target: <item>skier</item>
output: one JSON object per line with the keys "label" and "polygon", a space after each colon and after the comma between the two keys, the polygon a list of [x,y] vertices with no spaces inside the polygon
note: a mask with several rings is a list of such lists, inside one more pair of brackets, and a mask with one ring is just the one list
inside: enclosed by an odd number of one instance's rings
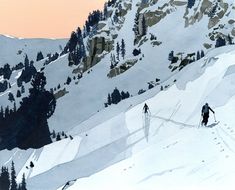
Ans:
{"label": "skier", "polygon": [[202,108],[202,114],[201,112],[203,119],[201,123],[202,127],[203,125],[207,126],[209,115],[209,111],[213,112],[213,115],[215,113],[209,106],[207,102]]}
{"label": "skier", "polygon": [[144,108],[143,106],[143,110],[145,114],[150,113],[150,111],[148,106],[145,102]]}
{"label": "skier", "polygon": [[151,115],[150,110],[147,104],[145,102],[143,109],[142,119],[143,123],[143,127],[146,140],[148,143],[149,133],[150,125]]}

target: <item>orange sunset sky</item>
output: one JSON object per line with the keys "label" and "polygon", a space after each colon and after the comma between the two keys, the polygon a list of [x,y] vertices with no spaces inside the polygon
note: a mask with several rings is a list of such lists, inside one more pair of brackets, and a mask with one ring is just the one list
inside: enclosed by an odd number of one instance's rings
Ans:
{"label": "orange sunset sky", "polygon": [[87,17],[89,12],[96,9],[103,9],[103,7],[105,0],[0,0],[0,34],[11,35],[11,36],[27,38],[33,38],[37,37],[44,38],[68,38],[72,30],[75,30],[77,26],[83,26],[84,22]]}

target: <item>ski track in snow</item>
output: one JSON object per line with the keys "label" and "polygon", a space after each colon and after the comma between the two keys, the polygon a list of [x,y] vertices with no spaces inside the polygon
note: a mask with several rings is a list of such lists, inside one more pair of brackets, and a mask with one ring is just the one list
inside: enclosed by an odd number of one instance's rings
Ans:
{"label": "ski track in snow", "polygon": [[185,166],[179,166],[179,167],[168,169],[161,172],[155,173],[148,176],[140,181],[139,183],[143,183],[143,182],[155,177],[161,176],[166,174],[167,173],[171,173],[177,170],[179,170],[185,168]]}

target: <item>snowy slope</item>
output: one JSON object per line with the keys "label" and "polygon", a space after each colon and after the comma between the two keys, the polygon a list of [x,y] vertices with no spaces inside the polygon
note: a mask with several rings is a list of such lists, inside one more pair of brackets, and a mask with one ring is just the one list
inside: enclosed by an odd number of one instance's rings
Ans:
{"label": "snowy slope", "polygon": [[[173,187],[204,187],[214,185],[228,186],[233,185],[234,166],[230,163],[234,162],[234,132],[233,126],[234,122],[233,115],[225,114],[234,107],[234,94],[229,89],[223,91],[224,96],[220,96],[219,89],[222,83],[224,88],[233,86],[232,81],[235,53],[233,46],[216,49],[203,60],[193,63],[184,72],[177,76],[178,82],[168,89],[157,94],[156,88],[136,98],[131,98],[100,112],[82,124],[74,128],[70,133],[74,138],[73,140],[64,140],[35,151],[31,150],[24,152],[15,149],[13,155],[4,150],[0,153],[1,165],[12,160],[21,163],[21,167],[17,168],[19,172],[19,180],[22,173],[26,173],[29,189],[55,189],[72,180],[83,177],[87,177],[121,160],[126,160],[90,177],[78,180],[70,189],[94,189],[94,185],[99,189],[110,189],[114,183],[116,188],[121,188],[120,184],[127,189],[149,189],[157,187],[163,189]],[[215,111],[220,122],[217,126],[211,117],[209,123],[210,128],[198,128],[200,117],[201,105],[207,100]],[[149,126],[143,129],[142,106],[145,101],[150,107],[152,115]],[[217,103],[214,99],[217,95],[224,101]],[[27,169],[31,160],[36,167]],[[131,108],[126,109],[126,105],[132,104]],[[171,185],[167,183],[170,179]]]}
{"label": "snowy slope", "polygon": [[[57,100],[57,106],[54,114],[48,121],[50,130],[63,131],[72,137],[46,146],[40,149],[23,151],[18,149],[0,151],[0,165],[9,165],[13,159],[15,163],[19,182],[25,172],[29,190],[51,190],[62,189],[67,183],[72,185],[69,189],[156,189],[185,188],[193,186],[199,188],[212,187],[211,184],[224,187],[234,185],[232,180],[235,170],[233,166],[235,149],[233,125],[235,121],[232,114],[227,114],[229,110],[233,114],[235,90],[234,86],[235,58],[234,45],[214,49],[215,42],[208,37],[209,33],[213,32],[214,28],[208,28],[209,18],[204,15],[201,20],[196,22],[192,25],[185,27],[186,4],[181,1],[172,1],[166,0],[148,3],[146,7],[140,10],[141,14],[161,10],[162,6],[168,14],[157,23],[148,28],[146,39],[142,43],[134,45],[134,34],[133,30],[135,14],[139,8],[139,0],[127,1],[131,3],[131,8],[118,24],[112,24],[112,18],[102,22],[107,24],[105,28],[109,30],[111,34],[117,34],[117,38],[113,39],[114,45],[124,39],[126,43],[126,57],[119,64],[132,59],[138,59],[137,63],[127,71],[113,78],[106,77],[110,70],[110,53],[116,54],[115,48],[105,55],[99,63],[84,73],[80,80],[74,72],[77,66],[68,67],[68,55],[64,55],[44,67],[44,60],[34,64],[38,71],[43,68],[47,79],[46,89],[55,88],[59,84],[67,93]],[[31,59],[35,59],[38,50],[53,53],[58,50],[60,44],[64,45],[65,41],[49,41],[44,44],[37,40],[31,40],[19,59],[17,53],[25,44],[25,40],[11,39],[7,38],[6,44],[13,47],[6,56],[4,48],[0,62],[23,61],[23,56],[26,51]],[[168,56],[172,50],[176,53],[184,52],[184,56],[204,49],[206,56],[188,65],[181,70],[170,71]],[[207,101],[216,112],[216,116],[220,123],[216,125],[211,114],[210,123],[210,128],[198,128],[201,107]],[[116,87],[121,91],[129,91],[132,97],[122,101],[118,104],[103,108],[109,94]],[[234,25],[228,23],[234,13],[232,6],[233,1],[226,1],[230,5],[226,15],[215,27],[221,24],[227,26],[220,30],[226,37],[234,29]],[[15,80],[19,73],[15,72],[11,78],[12,89],[1,94],[0,104],[5,106],[10,104],[7,100],[9,91],[16,93],[17,87]],[[150,106],[152,115],[149,125],[143,127],[142,107],[145,102]],[[153,33],[161,44],[155,46],[150,39]],[[132,53],[134,48],[141,48],[141,54],[135,58]],[[102,29],[95,37],[103,36],[111,39]],[[72,78],[76,77],[69,85],[64,84],[68,76]],[[148,82],[153,82],[156,86],[149,91]],[[140,89],[147,90],[143,95],[137,95]],[[207,49],[202,45],[206,43],[211,44],[211,48]],[[155,82],[156,78],[160,79],[159,86]],[[190,10],[187,16],[192,15],[194,11]],[[202,1],[197,1],[196,5],[200,6]],[[25,84],[27,90],[31,84]],[[90,38],[85,38],[86,45]],[[32,160],[34,167],[29,167]]]}
{"label": "snowy slope", "polygon": [[[28,39],[11,37],[3,35],[0,35],[0,67],[2,67],[8,63],[11,68],[15,66],[21,62],[24,63],[26,53],[27,54],[29,61],[34,61],[34,65],[38,71],[44,67],[44,63],[46,59],[48,54],[54,55],[56,52],[60,53],[65,46],[68,40],[66,39]],[[8,101],[8,92],[12,92],[16,100],[16,104],[18,108],[20,100],[22,99],[16,98],[16,92],[21,89],[16,85],[16,81],[22,73],[22,69],[18,70],[14,70],[12,73],[11,78],[7,81],[11,84],[11,88],[9,88],[5,91],[0,93],[0,105],[4,108],[8,106],[11,108],[13,107],[13,102]],[[57,71],[57,75],[51,75],[54,79],[60,76],[60,80],[56,79],[56,84],[52,83],[46,87],[49,89],[58,85],[58,83],[61,80],[66,81],[68,75],[64,68],[60,66],[60,68],[64,73],[67,77],[62,78],[57,69],[54,65],[53,72]],[[44,57],[44,59],[38,62],[36,61],[37,55],[41,51]],[[67,63],[67,57],[64,56],[59,59],[60,64],[59,65]],[[28,96],[28,88],[30,87],[30,83],[24,85],[26,94],[24,96]],[[2,76],[0,76],[0,82],[3,82],[4,80]],[[50,72],[50,65],[46,71]],[[69,73],[71,73],[71,69],[69,69]]]}
{"label": "snowy slope", "polygon": [[61,52],[61,47],[62,49],[66,45],[67,39],[21,39],[13,37],[6,36],[4,35],[0,35],[0,66],[2,66],[7,63],[13,66],[19,63],[24,61],[25,54],[27,54],[30,60],[36,61],[36,57],[38,52],[41,51],[43,54],[45,58],[47,56],[46,55],[50,53]]}
{"label": "snowy slope", "polygon": [[[162,92],[146,101],[150,108],[152,114],[149,126],[143,126],[141,111],[144,103],[140,104],[125,112],[123,116],[125,119],[125,125],[129,131],[129,135],[126,139],[126,152],[131,152],[132,156],[126,160],[112,166],[105,170],[90,177],[81,179],[69,188],[69,190],[82,189],[144,189],[178,189],[182,188],[205,189],[225,189],[223,188],[233,189],[234,183],[235,168],[233,164],[235,160],[235,134],[234,127],[235,121],[232,114],[235,102],[235,93],[230,91],[235,87],[231,84],[233,79],[231,78],[235,71],[230,69],[234,67],[235,50],[215,56],[218,60],[214,63],[209,63],[201,76],[186,85],[184,90],[179,89],[176,84],[167,91]],[[214,109],[219,123],[215,122],[212,115],[207,128],[198,128],[201,106],[205,101],[209,102]],[[195,73],[202,71],[203,62],[197,62],[189,68],[194,70]],[[179,84],[185,81],[184,77],[190,78],[186,72],[182,75],[183,79],[178,80]],[[224,102],[218,104],[214,97]],[[221,92],[221,84],[223,84],[223,92]],[[115,118],[112,123],[116,123]],[[231,75],[227,75],[228,71]],[[224,93],[222,97],[220,93]]]}
{"label": "snowy slope", "polygon": [[[126,46],[126,55],[125,59],[120,61],[120,64],[128,60],[136,59],[139,61],[133,67],[120,75],[110,79],[106,77],[110,70],[110,54],[116,54],[116,47],[100,61],[100,62],[87,72],[84,73],[83,77],[76,86],[74,81],[70,87],[65,87],[70,93],[58,100],[58,105],[54,115],[49,120],[49,125],[51,129],[58,129],[68,131],[77,124],[82,122],[104,108],[104,104],[107,100],[108,93],[111,93],[116,86],[121,91],[127,91],[135,97],[140,89],[148,90],[148,82],[154,82],[156,78],[160,79],[160,85],[156,87],[160,90],[160,86],[164,86],[173,85],[174,77],[178,70],[172,72],[169,68],[170,62],[167,57],[172,49],[175,53],[184,52],[184,57],[188,54],[203,50],[207,53],[213,49],[215,42],[209,39],[208,34],[215,29],[208,29],[209,18],[205,16],[198,22],[191,26],[185,28],[185,22],[184,15],[186,11],[186,5],[182,6],[178,6],[168,5],[172,12],[165,17],[158,23],[148,28],[148,32],[146,36],[147,40],[140,47],[134,44],[134,35],[133,28],[135,15],[139,6],[138,3],[141,1],[135,0],[132,4],[131,10],[128,10],[124,18],[124,22],[117,26],[111,24],[111,18],[106,21],[111,33],[115,31],[118,35],[114,41],[114,45],[124,39]],[[228,35],[231,31],[234,25],[228,25],[227,23],[234,13],[230,9],[226,12],[230,12],[229,16],[225,18],[214,27],[216,27],[220,24],[225,24],[226,28],[223,29],[224,35]],[[157,3],[142,10],[141,12],[150,12],[157,8],[171,1],[164,0],[159,4]],[[158,41],[163,43],[158,46],[153,46],[150,38],[150,34],[156,35]],[[134,48],[141,48],[141,55],[137,57],[133,56],[132,52]],[[205,43],[210,43],[213,47],[207,50],[203,45]],[[56,72],[50,71],[50,75],[56,75]],[[107,36],[102,33],[96,36]],[[74,110],[68,115],[69,110]],[[227,2],[231,5],[230,1]]]}

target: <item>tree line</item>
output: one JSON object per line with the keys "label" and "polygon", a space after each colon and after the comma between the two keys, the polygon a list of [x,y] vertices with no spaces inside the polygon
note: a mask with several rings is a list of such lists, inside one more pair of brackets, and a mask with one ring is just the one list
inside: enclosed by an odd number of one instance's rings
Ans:
{"label": "tree line", "polygon": [[23,174],[21,183],[17,184],[16,179],[16,173],[15,169],[14,162],[13,161],[11,165],[11,169],[10,173],[8,168],[4,166],[1,168],[0,175],[0,189],[3,190],[27,190],[26,183],[25,174]]}
{"label": "tree line", "polygon": [[29,89],[29,93],[28,97],[24,97],[20,103],[20,107],[17,109],[15,105],[13,109],[6,108],[5,111],[1,107],[0,114],[0,121],[1,125],[0,132],[0,137],[2,140],[0,145],[0,149],[12,149],[18,147],[22,149],[35,148],[39,148],[43,146],[52,142],[50,137],[50,133],[47,121],[48,118],[52,116],[55,110],[56,106],[56,101],[53,94],[45,89],[46,82],[46,78],[43,73],[37,72],[34,76],[31,83],[32,87]]}
{"label": "tree line", "polygon": [[121,92],[116,88],[115,88],[112,93],[109,93],[107,98],[107,102],[105,103],[105,107],[107,107],[112,104],[117,104],[122,100],[126,99],[130,97],[130,95],[128,91],[127,92],[121,91]]}
{"label": "tree line", "polygon": [[116,65],[117,67],[118,62],[121,60],[120,57],[121,56],[123,60],[125,59],[126,51],[126,47],[124,39],[121,40],[121,46],[118,41],[116,44],[116,57],[115,55],[111,53],[110,59],[111,65],[110,64],[110,69],[113,69]]}

